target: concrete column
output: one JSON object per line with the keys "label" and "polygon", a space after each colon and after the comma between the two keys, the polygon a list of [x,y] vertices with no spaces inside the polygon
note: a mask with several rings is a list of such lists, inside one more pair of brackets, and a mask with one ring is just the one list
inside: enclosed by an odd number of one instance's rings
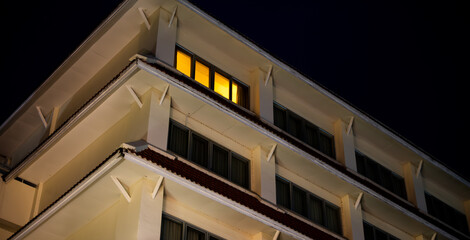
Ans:
{"label": "concrete column", "polygon": [[116,232],[115,236],[117,240],[132,239],[136,239],[140,240],[149,239],[160,239],[160,234],[163,204],[163,196],[164,188],[162,184],[154,200],[152,194],[155,182],[148,179],[142,179],[133,186],[132,186],[130,194],[131,198],[130,204],[122,196],[120,200],[122,207],[121,207],[116,224]]}
{"label": "concrete column", "polygon": [[343,165],[352,170],[357,171],[357,167],[356,163],[355,152],[354,136],[352,128],[349,134],[347,134],[347,130],[348,124],[345,123],[340,119],[335,122],[334,127],[334,134],[335,144],[336,156],[337,160],[341,162]]}
{"label": "concrete column", "polygon": [[173,14],[161,8],[160,9],[160,14],[158,22],[157,38],[156,45],[156,51],[155,56],[159,59],[163,61],[172,66],[174,65],[176,39],[177,27],[177,18],[175,14],[171,25],[169,26],[170,21]]}
{"label": "concrete column", "polygon": [[350,195],[346,195],[341,198],[342,204],[341,211],[342,217],[343,233],[346,238],[354,240],[359,239],[364,239],[363,220],[361,204],[358,205],[356,210],[354,206],[356,201]]}
{"label": "concrete column", "polygon": [[267,160],[267,156],[271,149],[264,149],[260,146],[257,146],[254,151],[253,154],[254,157],[252,163],[251,183],[252,187],[251,189],[259,195],[266,200],[276,204],[276,197],[275,174],[275,155],[274,153],[269,162]]}
{"label": "concrete column", "polygon": [[171,106],[171,98],[168,93],[165,97],[163,101],[160,106],[160,100],[163,93],[154,89],[150,94],[151,94],[149,102],[150,106],[149,107],[148,132],[147,133],[146,141],[152,145],[160,148],[166,151],[167,147],[167,143],[169,127],[170,112]]}
{"label": "concrete column", "polygon": [[266,72],[260,69],[256,69],[252,74],[252,83],[251,87],[252,89],[252,93],[250,97],[252,105],[251,109],[263,119],[270,123],[274,123],[273,108],[273,80],[272,76],[271,76],[265,86],[265,80],[267,76],[268,72]]}
{"label": "concrete column", "polygon": [[427,212],[426,202],[425,199],[424,187],[422,179],[422,175],[420,173],[417,177],[416,174],[416,168],[409,162],[404,165],[404,176],[406,188],[407,196],[408,200],[416,206],[421,210],[425,212]]}

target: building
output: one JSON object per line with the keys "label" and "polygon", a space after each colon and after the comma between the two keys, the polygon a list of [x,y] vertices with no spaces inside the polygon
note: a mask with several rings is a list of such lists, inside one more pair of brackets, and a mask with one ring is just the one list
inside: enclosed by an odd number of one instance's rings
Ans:
{"label": "building", "polygon": [[129,0],[123,2],[20,108],[0,128],[0,149],[3,181],[0,186],[0,237],[7,239],[207,239],[469,239],[470,183],[412,145],[390,130],[274,57],[188,2],[171,0]]}

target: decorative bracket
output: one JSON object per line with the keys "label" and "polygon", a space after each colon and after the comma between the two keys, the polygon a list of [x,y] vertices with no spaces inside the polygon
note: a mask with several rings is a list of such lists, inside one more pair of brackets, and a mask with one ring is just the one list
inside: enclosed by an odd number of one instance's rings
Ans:
{"label": "decorative bracket", "polygon": [[43,124],[44,128],[47,128],[48,125],[46,120],[42,112],[40,107],[38,106],[36,106],[37,111],[40,118]]}
{"label": "decorative bracket", "polygon": [[160,178],[158,179],[154,189],[152,193],[152,199],[156,199],[155,198],[162,184],[164,178],[162,177],[164,176],[160,176]]}
{"label": "decorative bracket", "polygon": [[348,125],[347,130],[347,135],[349,135],[352,129],[353,121],[354,121],[354,117],[351,117],[351,118]]}
{"label": "decorative bracket", "polygon": [[361,192],[356,200],[355,205],[354,203],[354,208],[357,210],[358,207],[361,202],[363,196],[363,192]]}
{"label": "decorative bracket", "polygon": [[176,14],[177,8],[179,6],[176,6],[172,14],[171,18],[169,22],[168,28],[170,28],[174,20]]}
{"label": "decorative bracket", "polygon": [[140,14],[143,19],[146,26],[149,31],[151,26],[147,16],[146,15],[143,8],[138,8],[138,10]]}
{"label": "decorative bracket", "polygon": [[423,160],[422,159],[419,163],[418,167],[416,171],[416,176],[417,178],[420,174],[422,169],[423,164]]}
{"label": "decorative bracket", "polygon": [[165,89],[160,99],[159,104],[160,106],[164,100],[165,97],[167,93],[169,88],[169,83],[165,88]]}
{"label": "decorative bracket", "polygon": [[271,77],[273,67],[271,64],[270,66],[266,76],[264,83],[264,84],[266,87],[269,80],[270,76]]}
{"label": "decorative bracket", "polygon": [[277,144],[274,144],[271,149],[267,157],[267,158],[268,163],[271,159],[277,146]]}
{"label": "decorative bracket", "polygon": [[142,109],[143,104],[141,100],[139,98],[135,92],[132,88],[131,86],[127,85],[126,86],[132,96],[138,105],[140,109],[141,107]]}
{"label": "decorative bracket", "polygon": [[431,238],[431,240],[435,240],[437,236],[437,233],[434,233]]}
{"label": "decorative bracket", "polygon": [[273,240],[277,240],[280,234],[280,231],[278,230],[276,230],[276,232],[273,238]]}
{"label": "decorative bracket", "polygon": [[126,187],[117,177],[111,176],[111,178],[119,190],[123,195],[128,202],[130,203],[131,201],[131,197],[128,191],[127,185]]}

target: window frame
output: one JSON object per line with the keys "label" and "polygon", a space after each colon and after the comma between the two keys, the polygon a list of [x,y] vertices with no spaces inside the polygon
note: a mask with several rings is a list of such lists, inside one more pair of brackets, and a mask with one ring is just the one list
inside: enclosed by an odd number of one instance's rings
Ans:
{"label": "window frame", "polygon": [[[289,203],[290,205],[288,209],[284,206],[277,204],[280,208],[286,209],[300,217],[307,219],[309,221],[324,227],[329,230],[334,232],[334,231],[326,226],[326,206],[333,207],[336,211],[336,215],[338,222],[338,226],[339,232],[335,232],[336,233],[342,235],[343,231],[341,211],[341,207],[336,205],[325,199],[311,192],[300,186],[277,174],[276,175],[276,185],[278,179],[285,183],[289,184]],[[304,191],[306,194],[305,198],[307,207],[306,212],[307,210],[307,217],[293,210],[292,205],[293,207],[293,190],[294,186],[300,190]],[[313,197],[321,201],[322,211],[322,222],[320,223],[314,221],[310,213],[311,204],[310,203],[310,197]],[[278,192],[276,190],[276,201]]]}
{"label": "window frame", "polygon": [[[249,85],[239,80],[212,64],[195,54],[183,47],[178,44],[176,44],[175,50],[174,65],[173,65],[176,69],[177,61],[177,52],[180,51],[187,55],[191,57],[191,63],[190,76],[187,76],[192,79],[198,84],[209,89],[228,100],[240,106],[248,109],[250,105],[250,96],[249,98],[250,89]],[[216,92],[214,88],[214,80],[216,72],[229,80],[229,98],[225,98],[224,96]],[[207,87],[201,83],[195,80],[195,71],[196,61],[200,62],[209,68],[209,87]],[[233,82],[242,87],[244,95],[244,104],[235,103],[233,100],[232,91],[232,86]]]}
{"label": "window frame", "polygon": [[[379,231],[386,234],[387,238],[386,240],[399,240],[399,238],[395,236],[380,228],[379,228],[372,224],[364,220],[363,221],[363,229],[364,227],[364,230],[366,225],[370,227],[372,231],[373,239],[366,239],[365,237],[367,236],[364,232],[364,238],[366,240],[380,240],[378,239],[377,236],[376,231]],[[381,240],[385,240],[383,239],[379,239]]]}
{"label": "window frame", "polygon": [[[160,231],[162,231],[163,222],[165,218],[172,221],[180,223],[182,226],[182,235],[181,233],[182,239],[180,240],[186,240],[187,238],[187,231],[188,227],[192,228],[195,230],[202,232],[205,236],[205,240],[209,240],[211,236],[212,237],[216,238],[219,240],[226,240],[208,231],[196,226],[193,224],[185,221],[176,217],[163,212],[162,215],[162,222],[160,227]],[[163,234],[160,234],[160,240],[163,236]]]}
{"label": "window frame", "polygon": [[[465,214],[456,209],[445,202],[426,191],[424,191],[425,195],[426,209],[428,214],[449,226],[454,229],[466,235],[470,235],[470,229],[468,226],[468,221]],[[448,220],[452,221],[452,218],[454,221],[461,220],[465,222],[460,227],[460,223],[458,226],[454,225],[455,223],[450,222],[446,219],[442,219],[442,211],[444,211],[448,214],[451,214]],[[442,205],[441,208],[436,207],[437,202]],[[438,210],[444,208],[444,210]],[[465,229],[461,229],[462,226]],[[431,207],[432,204],[432,210]]]}
{"label": "window frame", "polygon": [[[227,180],[241,187],[246,189],[250,189],[251,185],[251,161],[237,153],[211,140],[203,135],[172,119],[170,119],[170,128],[174,126],[178,127],[188,132],[188,143],[187,149],[188,157],[181,156],[170,149],[168,151],[189,161],[194,164],[203,168],[218,176]],[[213,149],[214,145],[228,152],[228,177],[225,177],[217,173],[212,170],[213,158]],[[192,156],[193,148],[192,150],[193,136],[194,135],[208,142],[208,157],[207,166],[204,166],[192,160]],[[243,186],[233,181],[231,173],[232,169],[231,165],[233,156],[240,160],[246,163],[247,186]],[[169,134],[167,141],[169,146],[171,134]]]}
{"label": "window frame", "polygon": [[[307,145],[322,153],[331,158],[336,159],[335,140],[334,135],[323,129],[314,124],[301,116],[285,107],[279,103],[273,100],[273,114],[275,114],[276,108],[283,112],[285,124],[284,128],[277,125],[274,121],[274,125],[291,136],[301,141]],[[298,137],[292,134],[289,129],[290,123],[290,117],[296,118],[296,119],[300,120],[300,126],[301,130],[300,132],[300,136]],[[309,143],[308,144],[306,130],[307,132],[307,126],[315,130],[317,134],[317,141],[320,146],[315,146]],[[327,137],[330,141],[329,143],[330,147],[331,155],[321,150],[320,145],[321,140],[320,135]],[[272,117],[275,119],[275,116]]]}

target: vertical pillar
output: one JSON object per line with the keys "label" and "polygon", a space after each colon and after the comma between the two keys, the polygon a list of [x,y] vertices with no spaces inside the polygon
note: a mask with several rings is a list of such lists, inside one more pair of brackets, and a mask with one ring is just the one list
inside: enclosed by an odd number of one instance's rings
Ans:
{"label": "vertical pillar", "polygon": [[364,239],[363,220],[361,203],[358,206],[356,210],[355,206],[355,202],[350,195],[346,195],[341,198],[342,204],[341,213],[342,211],[343,232],[345,237],[353,240],[360,239]]}
{"label": "vertical pillar", "polygon": [[268,81],[265,86],[265,82],[268,72],[265,72],[260,69],[256,69],[252,74],[252,86],[253,90],[250,99],[252,99],[252,109],[263,119],[270,123],[274,123],[273,108],[273,79],[271,75]]}
{"label": "vertical pillar", "polygon": [[160,14],[158,22],[157,37],[156,46],[156,50],[155,54],[157,58],[168,64],[172,66],[174,65],[175,49],[176,42],[177,24],[177,18],[175,14],[171,25],[169,26],[170,21],[172,16],[173,15],[160,7]]}
{"label": "vertical pillar", "polygon": [[269,162],[267,160],[267,156],[269,151],[264,151],[261,146],[257,146],[253,153],[254,158],[252,162],[253,162],[252,178],[251,185],[252,183],[252,190],[260,195],[264,199],[273,203],[276,203],[276,197],[275,174],[275,155],[274,153]]}
{"label": "vertical pillar", "polygon": [[424,187],[421,174],[416,175],[416,168],[410,163],[412,162],[409,162],[404,165],[404,176],[406,188],[407,196],[408,200],[411,202],[421,210],[425,212],[427,212],[427,210],[424,191]]}
{"label": "vertical pillar", "polygon": [[131,202],[129,203],[122,196],[120,203],[122,206],[118,215],[118,219],[116,225],[116,233],[115,235],[116,239],[136,239],[140,240],[147,239],[160,239],[160,231],[163,203],[163,195],[164,189],[162,185],[159,190],[154,200],[152,197],[152,193],[155,183],[147,179],[142,179],[131,188]]}
{"label": "vertical pillar", "polygon": [[171,97],[167,94],[160,106],[160,100],[163,93],[153,89],[151,93],[150,99],[148,126],[148,130],[147,134],[146,141],[152,145],[165,150],[167,149],[167,143],[169,127],[170,112],[171,106]]}
{"label": "vertical pillar", "polygon": [[334,127],[335,134],[334,135],[335,142],[336,156],[337,160],[341,162],[343,165],[352,170],[357,171],[357,167],[356,163],[355,152],[354,135],[352,129],[348,135],[347,130],[347,125],[340,119],[335,122]]}

